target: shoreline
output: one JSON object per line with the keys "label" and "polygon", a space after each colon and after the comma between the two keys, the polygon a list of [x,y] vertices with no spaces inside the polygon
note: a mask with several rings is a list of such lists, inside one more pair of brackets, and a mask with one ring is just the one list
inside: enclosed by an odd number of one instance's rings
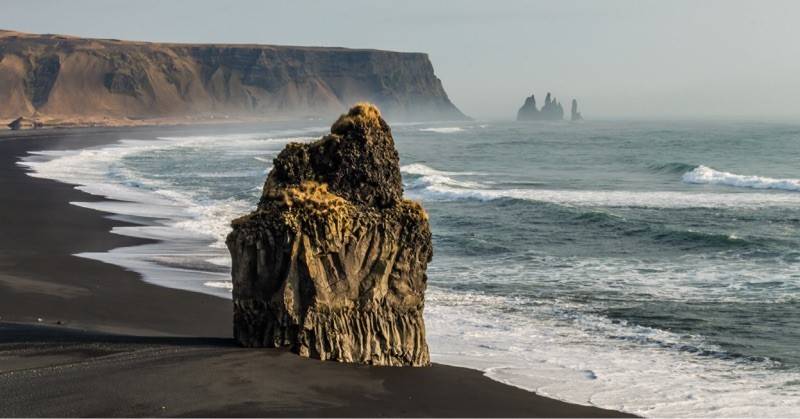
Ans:
{"label": "shoreline", "polygon": [[42,125],[35,127],[28,127],[15,130],[8,126],[18,118],[9,118],[0,119],[0,132],[7,132],[18,133],[22,132],[73,129],[86,129],[97,128],[120,129],[145,128],[208,127],[243,124],[252,124],[275,123],[295,121],[324,121],[323,116],[310,116],[305,117],[293,116],[264,117],[260,116],[238,116],[222,115],[216,116],[211,115],[204,117],[179,116],[169,117],[135,118],[126,118],[104,117],[83,119],[78,117],[67,118],[49,117],[36,117],[20,116],[27,121],[35,121]]}
{"label": "shoreline", "polygon": [[[110,219],[107,214],[69,204],[74,201],[103,201],[99,197],[75,190],[71,185],[29,176],[15,163],[30,150],[81,148],[114,143],[134,131],[169,127],[44,130],[0,135],[0,192],[6,197],[0,215],[5,222],[0,242],[0,392],[11,395],[0,411],[3,416],[180,416],[525,416],[620,417],[629,414],[562,402],[489,379],[481,371],[436,364],[428,368],[377,368],[304,359],[283,350],[256,350],[239,348],[231,337],[231,300],[146,283],[137,272],[71,255],[146,244],[154,241],[111,234],[112,227],[132,225]],[[118,388],[108,383],[124,383]]]}

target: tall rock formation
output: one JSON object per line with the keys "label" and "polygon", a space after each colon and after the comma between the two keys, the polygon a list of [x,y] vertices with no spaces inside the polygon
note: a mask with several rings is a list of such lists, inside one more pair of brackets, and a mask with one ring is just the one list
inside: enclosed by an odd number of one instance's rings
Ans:
{"label": "tall rock formation", "polygon": [[583,120],[583,118],[581,114],[578,110],[578,105],[576,99],[573,99],[572,102],[571,107],[571,111],[570,120],[573,121],[578,121]]}
{"label": "tall rock formation", "polygon": [[398,157],[389,127],[372,104],[358,104],[333,124],[330,134],[311,144],[290,143],[278,156],[264,186],[262,197],[255,212],[233,221],[227,244],[233,259],[234,336],[243,346],[258,347],[288,346],[302,356],[378,365],[428,365],[429,357],[422,312],[427,279],[426,268],[432,256],[431,236],[427,215],[418,203],[404,199]]}
{"label": "tall rock formation", "polygon": [[108,119],[193,118],[255,117],[278,118],[314,117],[334,117],[347,110],[349,104],[364,100],[377,103],[389,117],[397,119],[467,119],[464,115],[451,103],[426,54],[360,49],[255,45],[192,44],[149,43],[0,31],[0,119],[12,120],[18,117],[35,117],[43,121],[76,119],[101,122]]}
{"label": "tall rock formation", "polygon": [[548,92],[545,99],[544,105],[541,110],[537,110],[534,95],[532,95],[526,99],[524,104],[519,110],[517,116],[517,121],[536,120],[562,120],[564,115],[564,111],[562,106],[557,99],[551,97],[551,93]]}
{"label": "tall rock formation", "polygon": [[535,95],[532,94],[530,97],[527,97],[522,107],[518,110],[517,119],[518,121],[529,120],[535,120],[539,119],[539,111],[536,104]]}

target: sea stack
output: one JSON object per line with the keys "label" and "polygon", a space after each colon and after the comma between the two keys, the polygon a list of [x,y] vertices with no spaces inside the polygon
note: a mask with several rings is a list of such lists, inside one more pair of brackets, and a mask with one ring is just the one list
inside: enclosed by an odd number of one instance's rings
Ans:
{"label": "sea stack", "polygon": [[571,111],[570,120],[573,121],[578,121],[583,120],[581,113],[578,110],[578,105],[576,99],[573,99],[571,105]]}
{"label": "sea stack", "polygon": [[426,270],[432,256],[431,234],[426,213],[418,203],[404,199],[398,158],[390,128],[374,105],[358,104],[334,123],[330,134],[311,144],[290,143],[277,157],[265,183],[260,201],[255,211],[232,222],[233,230],[226,240],[232,259],[234,318],[234,334],[239,343],[248,347],[289,347],[299,355],[324,360],[393,366],[424,366],[430,364],[423,317]]}
{"label": "sea stack", "polygon": [[535,95],[532,94],[531,96],[526,98],[524,103],[522,107],[518,110],[517,119],[518,121],[531,120],[535,120],[539,119],[539,112],[536,104]]}
{"label": "sea stack", "polygon": [[564,111],[562,106],[555,97],[551,97],[551,93],[548,92],[545,99],[544,105],[540,111],[536,107],[535,96],[532,95],[526,99],[523,105],[519,110],[517,116],[517,121],[548,120],[562,120],[564,115]]}

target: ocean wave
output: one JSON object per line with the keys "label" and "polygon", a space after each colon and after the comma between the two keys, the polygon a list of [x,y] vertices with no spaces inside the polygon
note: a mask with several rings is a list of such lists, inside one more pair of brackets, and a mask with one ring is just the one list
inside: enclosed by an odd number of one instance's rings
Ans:
{"label": "ocean wave", "polygon": [[520,189],[487,189],[454,187],[445,183],[434,183],[423,188],[409,191],[423,199],[440,200],[477,200],[488,201],[504,199],[513,199],[573,206],[608,207],[665,208],[759,208],[775,206],[793,206],[800,205],[800,196],[782,195],[758,193],[739,194],[725,193],[698,193],[671,191],[631,191]]}
{"label": "ocean wave", "polygon": [[572,218],[575,222],[595,225],[612,230],[629,237],[640,237],[677,247],[683,250],[706,249],[739,249],[757,246],[761,247],[773,245],[774,241],[761,237],[740,237],[733,233],[722,233],[668,228],[645,220],[627,218],[604,211],[590,210],[580,212]]}
{"label": "ocean wave", "polygon": [[[445,201],[452,200],[474,200],[489,201],[505,199],[513,199],[573,206],[609,207],[667,208],[756,208],[800,205],[800,196],[784,194],[758,193],[715,193],[668,191],[577,190],[568,190],[521,188],[497,188],[495,183],[455,179],[460,176],[486,176],[486,173],[474,172],[442,171],[420,163],[401,166],[401,173],[414,176],[407,180],[408,192],[422,199]],[[677,163],[673,168],[678,168],[683,163]]]}
{"label": "ocean wave", "polygon": [[800,179],[779,179],[767,177],[740,175],[728,172],[718,171],[709,167],[701,165],[686,173],[682,177],[682,182],[693,184],[708,184],[757,189],[770,189],[790,191],[800,191]]}
{"label": "ocean wave", "polygon": [[[668,417],[696,416],[701,411],[703,415],[727,417],[786,415],[800,408],[798,389],[785,387],[785,383],[800,379],[800,373],[774,370],[775,362],[761,357],[729,352],[707,341],[704,337],[677,333],[612,319],[589,311],[579,304],[556,300],[548,303],[521,297],[506,297],[429,286],[425,317],[432,361],[483,370],[490,378],[540,394],[570,402],[626,411],[645,416]],[[639,389],[639,394],[657,394],[658,398],[630,397],[630,388]],[[736,385],[729,384],[731,373],[736,375]]]}
{"label": "ocean wave", "polygon": [[428,188],[442,185],[462,189],[479,189],[487,187],[480,182],[465,180],[457,180],[450,176],[474,176],[482,174],[474,172],[453,172],[437,170],[423,164],[417,163],[406,165],[401,167],[401,173],[409,174],[415,176],[406,181],[406,187],[412,190],[423,190]]}
{"label": "ocean wave", "polygon": [[684,173],[695,169],[698,165],[684,163],[680,162],[670,162],[668,163],[655,163],[647,166],[649,169],[655,172],[662,173]]}
{"label": "ocean wave", "polygon": [[485,175],[485,173],[475,172],[442,171],[430,167],[420,163],[412,163],[414,164],[403,165],[400,169],[402,173],[417,175],[431,175],[454,176],[480,176]]}
{"label": "ocean wave", "polygon": [[469,181],[460,181],[444,175],[426,175],[410,181],[406,186],[411,189],[414,190],[424,189],[435,186],[443,186],[441,185],[464,189],[477,188],[484,188],[485,186],[479,182]]}
{"label": "ocean wave", "polygon": [[740,238],[734,234],[725,234],[695,231],[691,230],[655,230],[649,232],[655,240],[671,244],[687,250],[701,247],[708,248],[719,248],[723,249],[734,248],[741,248],[756,245],[764,240]]}
{"label": "ocean wave", "polygon": [[432,127],[428,128],[422,128],[418,131],[426,132],[430,132],[446,134],[450,134],[464,131],[464,129],[460,127]]}

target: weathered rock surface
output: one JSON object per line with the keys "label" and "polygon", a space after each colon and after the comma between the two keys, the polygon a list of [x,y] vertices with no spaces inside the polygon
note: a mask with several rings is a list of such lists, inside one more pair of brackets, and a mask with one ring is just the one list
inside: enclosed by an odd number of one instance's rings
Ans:
{"label": "weathered rock surface", "polygon": [[11,130],[32,129],[40,128],[41,124],[39,121],[22,117],[18,117],[8,124],[7,125]]}
{"label": "weathered rock surface", "polygon": [[0,31],[0,119],[20,116],[46,118],[119,118],[142,119],[193,116],[222,117],[334,117],[347,110],[348,105],[361,100],[377,103],[391,118],[420,120],[431,119],[467,119],[451,102],[426,54],[360,49],[249,45],[151,43]]}
{"label": "weathered rock surface", "polygon": [[546,120],[562,120],[564,116],[564,111],[562,106],[554,96],[551,100],[551,93],[548,92],[546,96],[544,105],[541,110],[537,109],[534,95],[532,95],[526,99],[523,105],[519,110],[517,116],[517,121]]}
{"label": "weathered rock surface", "polygon": [[227,242],[233,262],[234,335],[242,345],[253,347],[290,347],[301,356],[378,365],[428,365],[429,359],[423,316],[426,269],[432,255],[431,235],[426,213],[419,204],[404,199],[398,159],[390,129],[373,105],[359,104],[337,120],[330,134],[311,144],[289,144],[274,161],[274,166],[266,181],[258,208],[250,214],[235,220]]}

